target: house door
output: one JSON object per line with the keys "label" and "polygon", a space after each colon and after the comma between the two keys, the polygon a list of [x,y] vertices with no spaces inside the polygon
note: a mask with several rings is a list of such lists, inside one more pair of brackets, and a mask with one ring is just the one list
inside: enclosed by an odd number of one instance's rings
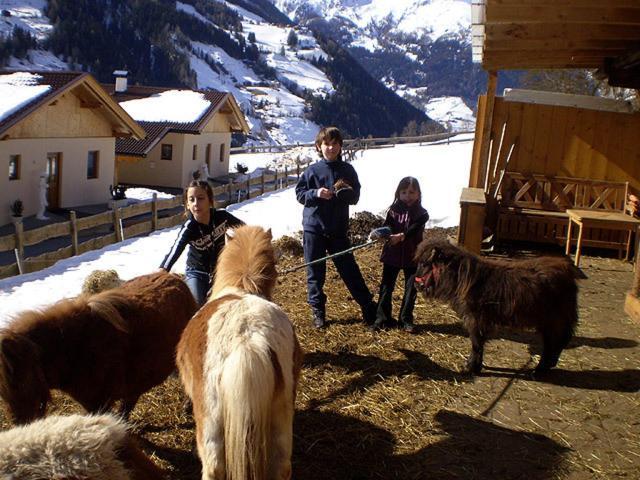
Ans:
{"label": "house door", "polygon": [[47,161],[46,172],[48,180],[47,200],[48,204],[48,209],[52,210],[60,208],[60,185],[61,179],[60,175],[61,169],[61,153],[57,152],[55,153],[47,153]]}

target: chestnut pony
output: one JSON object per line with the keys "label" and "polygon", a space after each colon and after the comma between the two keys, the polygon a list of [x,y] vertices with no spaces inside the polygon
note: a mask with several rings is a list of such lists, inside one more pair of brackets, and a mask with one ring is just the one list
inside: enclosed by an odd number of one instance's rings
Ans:
{"label": "chestnut pony", "polygon": [[202,479],[237,480],[288,479],[291,475],[292,429],[296,388],[303,357],[293,326],[284,312],[270,301],[276,281],[275,255],[271,242],[271,232],[255,226],[242,226],[235,230],[232,238],[228,238],[218,260],[213,288],[207,303],[201,308],[187,326],[178,345],[177,362],[184,387],[193,404],[198,454],[202,462]]}
{"label": "chestnut pony", "polygon": [[0,395],[5,402],[14,421],[18,423],[27,423],[44,415],[50,398],[50,388],[64,391],[81,404],[88,412],[98,412],[110,408],[116,400],[121,400],[120,411],[126,417],[134,407],[140,395],[164,381],[175,368],[175,349],[184,328],[196,309],[195,301],[186,285],[178,276],[162,272],[136,277],[114,289],[90,296],[85,295],[60,301],[42,310],[24,312],[12,320],[0,334]]}

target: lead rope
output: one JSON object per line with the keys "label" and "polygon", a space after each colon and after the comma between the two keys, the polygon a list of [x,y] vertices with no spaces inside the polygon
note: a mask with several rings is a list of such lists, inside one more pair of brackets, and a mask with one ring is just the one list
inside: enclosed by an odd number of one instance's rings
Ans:
{"label": "lead rope", "polygon": [[370,240],[362,244],[351,247],[348,249],[311,261],[285,270],[279,271],[279,275],[284,275],[298,270],[317,263],[324,262],[328,260],[372,245],[378,242],[384,238]]}

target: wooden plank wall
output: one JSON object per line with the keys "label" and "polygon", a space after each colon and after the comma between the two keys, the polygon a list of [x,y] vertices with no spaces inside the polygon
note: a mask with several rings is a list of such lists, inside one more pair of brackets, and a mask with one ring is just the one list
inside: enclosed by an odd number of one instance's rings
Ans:
{"label": "wooden plank wall", "polygon": [[[494,115],[490,139],[492,143],[488,164],[491,182],[492,171],[497,174],[504,169],[509,145],[515,145],[507,170],[513,171],[599,180],[629,182],[633,190],[640,191],[640,114],[631,114],[505,101],[501,96],[495,99]],[[479,162],[478,153],[480,149],[474,146],[470,183],[474,181],[473,172],[480,170],[475,165]],[[475,178],[476,186],[484,187],[484,179]]]}

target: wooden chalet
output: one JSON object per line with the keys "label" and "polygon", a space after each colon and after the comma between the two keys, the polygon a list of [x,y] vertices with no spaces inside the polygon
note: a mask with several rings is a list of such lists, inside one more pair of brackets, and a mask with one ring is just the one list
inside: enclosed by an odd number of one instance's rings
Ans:
{"label": "wooden chalet", "polygon": [[[0,73],[0,89],[6,97],[1,100],[3,110],[0,115],[0,158],[5,173],[0,178],[0,225],[9,223],[11,216],[9,205],[19,198],[24,206],[23,216],[34,215],[40,209],[40,176],[46,176],[48,209],[67,208],[82,205],[105,203],[111,198],[109,187],[114,183],[115,147],[116,138],[143,138],[145,134],[141,127],[114,101],[90,74],[79,72],[42,72],[8,71]],[[40,92],[31,96],[30,91]]]}
{"label": "wooden chalet", "polygon": [[[627,194],[640,192],[640,114],[622,101],[545,92],[515,91],[496,96],[498,70],[592,68],[598,78],[607,78],[609,85],[640,90],[640,0],[472,0],[473,57],[489,74],[487,93],[478,99],[478,117],[469,184],[461,199],[460,243],[479,252],[482,237],[490,232],[499,239],[560,243],[567,246],[567,253],[574,248],[574,239],[569,232],[570,218],[579,225],[577,245],[613,248],[628,254],[632,232],[637,234],[637,222],[626,209]],[[627,302],[627,312],[640,318],[639,271],[636,267],[636,281]]]}
{"label": "wooden chalet", "polygon": [[[242,112],[232,94],[212,90],[198,91],[209,104],[208,108],[197,118],[187,122],[174,121],[169,119],[158,121],[147,121],[136,119],[146,133],[146,137],[140,140],[134,139],[120,139],[116,142],[117,176],[119,183],[152,186],[182,188],[191,180],[194,171],[202,171],[205,164],[210,177],[227,176],[229,169],[229,156],[232,132],[249,133],[250,129]],[[132,100],[148,99],[173,90],[168,88],[130,85],[121,76],[115,85],[104,85],[115,100],[120,103]]]}

